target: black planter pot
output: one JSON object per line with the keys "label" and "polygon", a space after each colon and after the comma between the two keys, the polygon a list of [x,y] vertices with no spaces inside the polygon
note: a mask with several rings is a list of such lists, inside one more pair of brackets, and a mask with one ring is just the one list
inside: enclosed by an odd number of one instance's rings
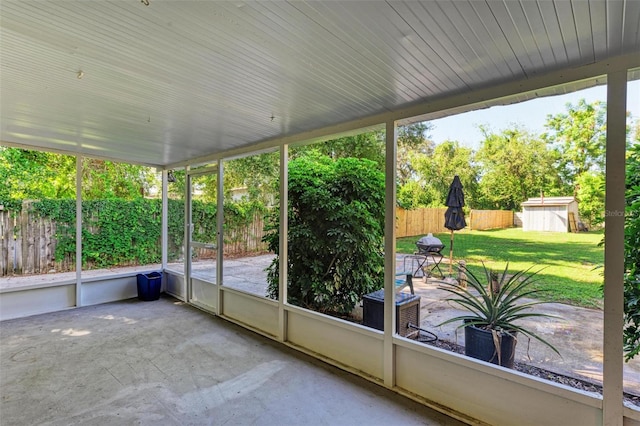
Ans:
{"label": "black planter pot", "polygon": [[509,368],[513,368],[517,340],[515,336],[516,332],[511,334],[505,333],[498,334],[500,349],[500,358],[498,355],[492,332],[471,326],[465,326],[465,355],[491,363]]}

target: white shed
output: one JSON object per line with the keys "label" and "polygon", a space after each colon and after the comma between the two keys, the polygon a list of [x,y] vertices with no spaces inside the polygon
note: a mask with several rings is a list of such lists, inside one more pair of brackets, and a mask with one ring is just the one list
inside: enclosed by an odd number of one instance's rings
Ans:
{"label": "white shed", "polygon": [[530,198],[522,204],[523,209],[522,220],[523,231],[541,231],[564,232],[575,231],[579,220],[578,209],[578,201],[573,197],[538,197],[536,198]]}

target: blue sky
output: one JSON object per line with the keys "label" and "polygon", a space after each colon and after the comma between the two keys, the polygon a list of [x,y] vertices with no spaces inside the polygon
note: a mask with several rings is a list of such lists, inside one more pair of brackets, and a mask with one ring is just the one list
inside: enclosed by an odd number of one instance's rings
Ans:
{"label": "blue sky", "polygon": [[[498,106],[487,109],[470,112],[431,121],[435,128],[430,132],[432,140],[437,144],[449,139],[458,141],[464,146],[478,148],[482,135],[478,128],[479,125],[486,125],[494,131],[499,131],[517,124],[536,134],[543,132],[547,114],[553,115],[566,112],[566,104],[570,102],[575,105],[582,97],[589,103],[597,100],[606,101],[606,86],[599,86],[568,94],[542,98],[507,106]],[[635,119],[640,118],[640,81],[636,80],[628,84],[628,90],[627,109]]]}

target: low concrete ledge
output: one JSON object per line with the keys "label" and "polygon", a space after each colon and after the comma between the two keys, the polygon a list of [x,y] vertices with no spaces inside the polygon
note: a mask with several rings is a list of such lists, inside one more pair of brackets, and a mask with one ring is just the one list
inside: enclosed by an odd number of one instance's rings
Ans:
{"label": "low concrete ledge", "polygon": [[[15,292],[60,286],[75,285],[77,280],[74,278],[66,278],[58,280],[50,275],[52,281],[46,282],[41,282],[33,284],[27,284],[13,285],[9,287],[4,287],[0,284],[0,294],[5,293]],[[150,270],[131,271],[123,273],[113,273],[109,272],[101,275],[96,275],[85,277],[81,277],[81,284],[87,284],[109,280],[113,280],[132,277],[136,277],[137,274],[145,274],[159,271],[156,269],[148,269]]]}
{"label": "low concrete ledge", "polygon": [[[11,286],[0,288],[0,320],[4,320],[54,312],[76,307],[76,279],[66,278],[57,280],[50,274],[51,281],[29,284],[27,279],[23,280],[20,286],[13,282]],[[104,273],[81,278],[81,306],[86,306],[105,303],[137,297],[137,274],[157,271],[157,269],[144,269],[113,273]]]}
{"label": "low concrete ledge", "polygon": [[76,307],[76,286],[74,282],[73,284],[60,284],[41,287],[15,289],[0,293],[0,321],[54,312]]}

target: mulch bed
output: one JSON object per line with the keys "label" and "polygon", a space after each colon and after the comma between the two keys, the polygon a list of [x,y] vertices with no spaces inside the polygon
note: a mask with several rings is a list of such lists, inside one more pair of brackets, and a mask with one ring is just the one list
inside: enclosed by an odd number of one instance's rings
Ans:
{"label": "mulch bed", "polygon": [[[524,363],[514,362],[514,370],[536,377],[584,391],[597,393],[602,395],[602,386],[586,380],[572,377],[556,373]],[[412,338],[426,344],[460,354],[464,354],[464,346],[448,341],[439,339],[434,339],[434,335],[429,335],[420,331],[418,335],[414,335]],[[640,407],[640,395],[624,392],[623,397],[624,401],[633,405]],[[361,324],[361,321],[356,320],[349,316],[339,316],[343,319]]]}
{"label": "mulch bed", "polygon": [[[530,365],[525,363],[515,362],[514,366],[514,370],[536,377],[557,383],[563,384],[571,387],[577,389],[590,392],[594,392],[602,395],[602,386],[585,380],[559,374]],[[433,341],[426,336],[418,336],[417,340],[429,345],[464,355],[464,347],[448,341],[438,339]],[[624,392],[623,398],[625,402],[638,406],[640,406],[640,396]]]}

